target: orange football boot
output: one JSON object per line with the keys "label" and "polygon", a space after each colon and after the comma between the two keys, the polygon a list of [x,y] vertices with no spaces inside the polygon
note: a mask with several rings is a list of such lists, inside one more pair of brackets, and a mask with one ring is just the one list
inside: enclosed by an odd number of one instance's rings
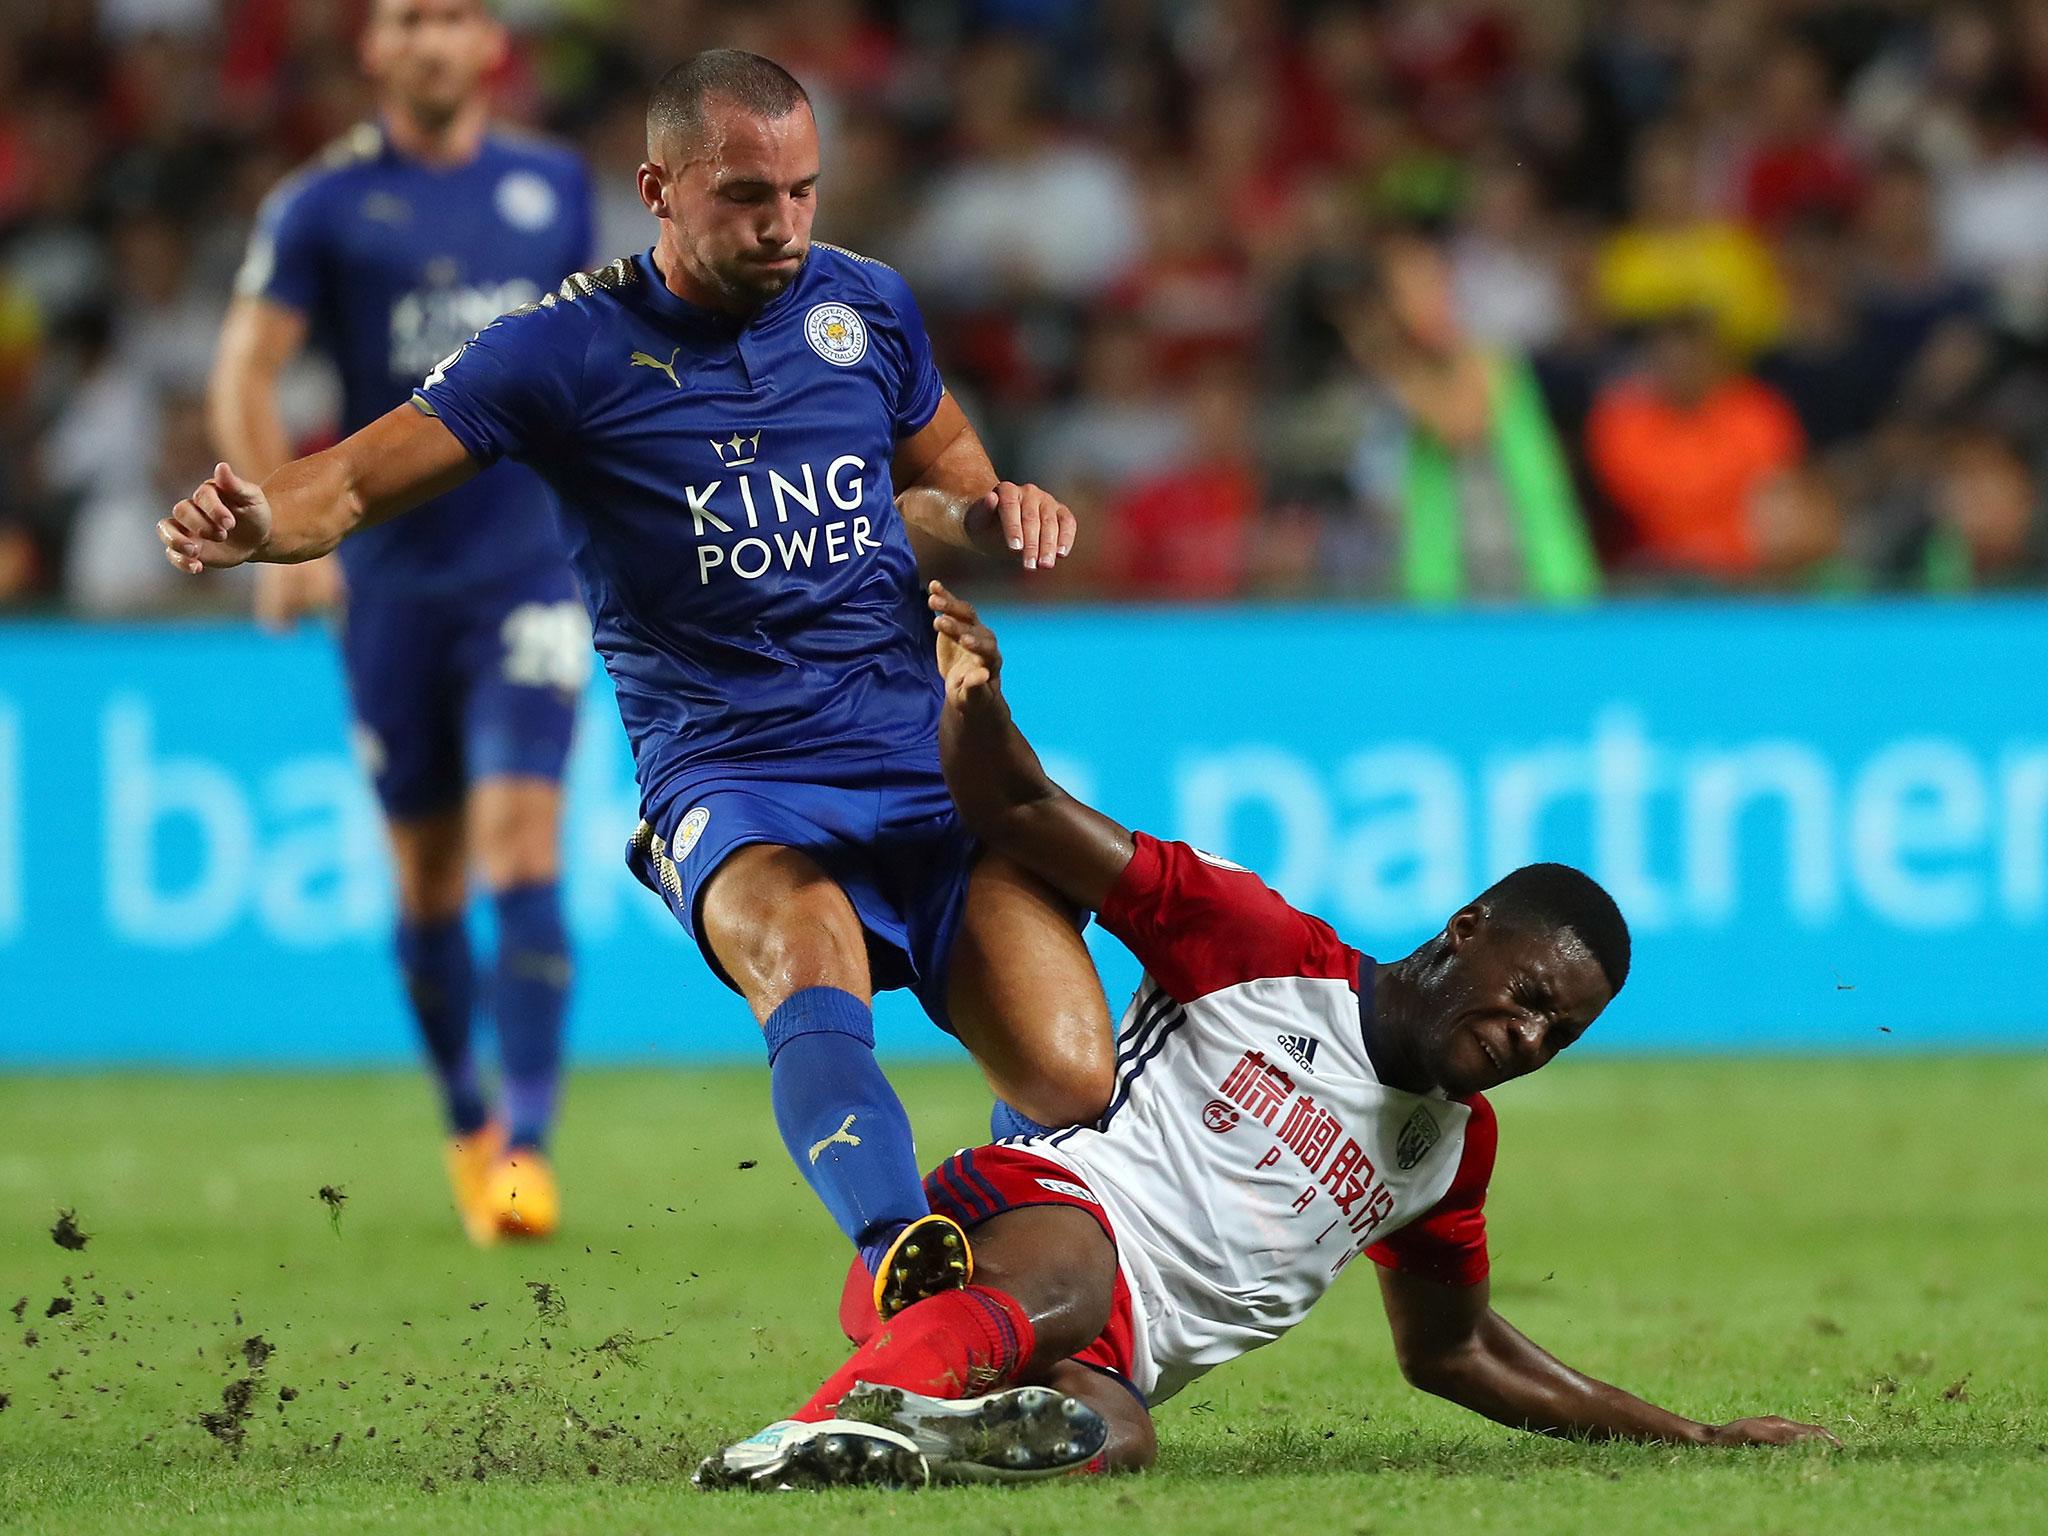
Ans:
{"label": "orange football boot", "polygon": [[528,1147],[502,1153],[491,1170],[482,1209],[499,1239],[533,1241],[551,1238],[559,1223],[559,1192],[552,1168],[544,1153]]}
{"label": "orange football boot", "polygon": [[493,1170],[504,1154],[507,1134],[503,1125],[493,1120],[471,1135],[449,1137],[445,1145],[445,1159],[455,1205],[467,1237],[478,1246],[491,1246],[498,1238],[497,1224],[491,1212],[488,1198]]}

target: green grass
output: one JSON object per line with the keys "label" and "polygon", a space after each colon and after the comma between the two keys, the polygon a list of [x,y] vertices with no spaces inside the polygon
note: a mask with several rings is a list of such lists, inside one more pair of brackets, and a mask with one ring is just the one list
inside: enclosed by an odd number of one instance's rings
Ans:
{"label": "green grass", "polygon": [[[669,1532],[882,1530],[889,1514],[956,1531],[1377,1532],[2039,1532],[2048,1486],[2048,1060],[2016,1058],[1895,1062],[1571,1062],[1500,1095],[1504,1155],[1491,1204],[1497,1305],[1570,1361],[1700,1417],[1773,1410],[1830,1424],[1843,1451],[1711,1453],[1558,1443],[1504,1431],[1405,1388],[1392,1368],[1374,1290],[1361,1265],[1296,1337],[1202,1382],[1161,1411],[1162,1465],[1149,1476],[1024,1489],[766,1499],[696,1494],[686,1480],[697,1455],[780,1414],[842,1357],[832,1320],[843,1251],[783,1157],[758,1073],[587,1073],[576,1081],[559,1150],[569,1206],[565,1240],[545,1251],[468,1251],[447,1214],[424,1089],[411,1076],[0,1078],[0,1309],[25,1296],[22,1320],[0,1319],[0,1529],[56,1533],[199,1531]],[[925,1068],[900,1073],[929,1158],[975,1138],[986,1100],[968,1073]],[[256,1382],[238,1452],[198,1423],[240,1379]],[[67,1253],[48,1234],[59,1207],[75,1207],[91,1246]],[[315,1193],[323,1183],[346,1191],[337,1230]],[[542,1316],[529,1281],[558,1287],[560,1315]],[[259,1334],[275,1352],[253,1373],[241,1345]]]}

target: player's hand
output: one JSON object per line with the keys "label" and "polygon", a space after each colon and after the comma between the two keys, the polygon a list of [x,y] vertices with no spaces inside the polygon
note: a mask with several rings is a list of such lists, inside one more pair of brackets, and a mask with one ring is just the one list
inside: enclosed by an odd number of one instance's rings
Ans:
{"label": "player's hand", "polygon": [[189,574],[241,565],[264,547],[273,525],[271,509],[259,486],[236,475],[229,465],[222,461],[211,476],[157,524],[157,532],[171,565]]}
{"label": "player's hand", "polygon": [[994,695],[1001,670],[1000,650],[993,632],[980,619],[973,605],[950,593],[939,581],[930,582],[928,601],[937,637],[937,659],[949,704],[964,710]]}
{"label": "player's hand", "polygon": [[254,602],[254,613],[261,626],[276,631],[290,630],[304,616],[325,612],[337,606],[344,590],[339,560],[331,555],[297,564],[265,564],[258,572]]}
{"label": "player's hand", "polygon": [[1758,1446],[1783,1446],[1811,1440],[1821,1440],[1838,1447],[1842,1444],[1836,1436],[1821,1426],[1799,1422],[1776,1416],[1762,1416],[1735,1420],[1724,1424],[1706,1426],[1702,1444],[1721,1447]]}
{"label": "player's hand", "polygon": [[1000,481],[974,509],[984,521],[992,515],[1009,551],[1021,554],[1024,569],[1051,569],[1057,559],[1070,553],[1078,528],[1071,509],[1040,487]]}

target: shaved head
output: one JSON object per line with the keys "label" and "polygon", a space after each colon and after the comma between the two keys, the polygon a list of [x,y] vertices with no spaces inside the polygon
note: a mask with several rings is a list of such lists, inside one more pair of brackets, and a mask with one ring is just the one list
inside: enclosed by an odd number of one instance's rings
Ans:
{"label": "shaved head", "polygon": [[647,110],[647,133],[649,158],[661,162],[671,151],[687,155],[704,141],[709,105],[714,99],[757,117],[780,119],[809,104],[808,95],[794,77],[769,59],[733,48],[700,52],[670,69],[656,85]]}

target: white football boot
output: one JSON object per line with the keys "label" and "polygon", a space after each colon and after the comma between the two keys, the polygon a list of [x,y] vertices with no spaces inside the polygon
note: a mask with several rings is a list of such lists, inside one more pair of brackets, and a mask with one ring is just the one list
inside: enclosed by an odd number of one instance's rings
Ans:
{"label": "white football boot", "polygon": [[976,1398],[950,1400],[928,1397],[899,1388],[860,1383],[838,1404],[840,1422],[857,1421],[908,1437],[922,1454],[933,1480],[951,1482],[1022,1482],[1057,1476],[1086,1465],[1103,1451],[1110,1430],[1102,1416],[1083,1402],[1043,1386],[1020,1387]]}
{"label": "white football boot", "polygon": [[704,1459],[691,1479],[698,1488],[779,1492],[849,1486],[919,1488],[929,1481],[929,1466],[914,1440],[885,1425],[834,1419],[817,1422],[780,1421]]}

